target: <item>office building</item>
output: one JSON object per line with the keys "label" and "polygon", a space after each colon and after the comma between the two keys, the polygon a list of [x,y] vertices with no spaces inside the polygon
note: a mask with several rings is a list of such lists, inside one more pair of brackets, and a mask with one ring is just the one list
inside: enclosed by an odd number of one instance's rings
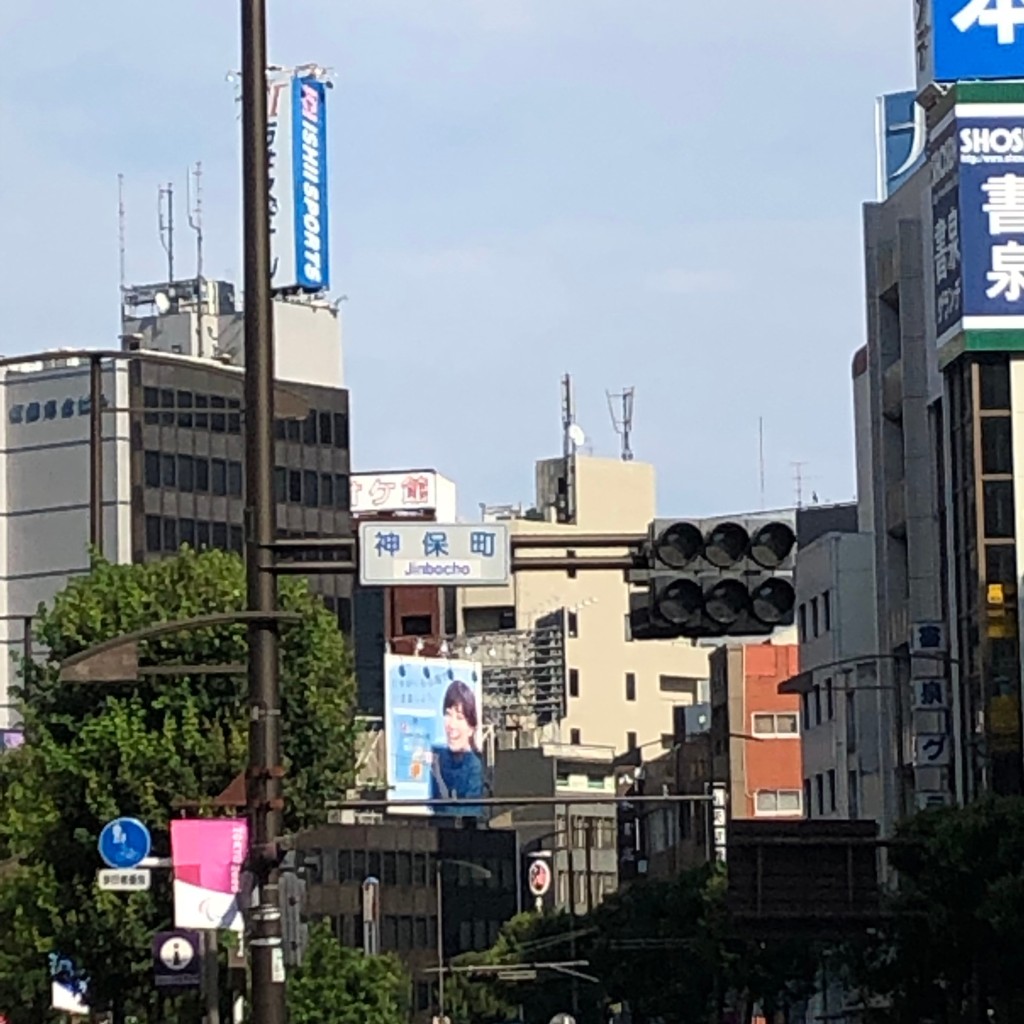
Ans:
{"label": "office building", "polygon": [[[426,821],[392,820],[373,824],[329,825],[302,833],[297,839],[297,863],[305,875],[304,917],[309,921],[328,919],[337,937],[347,945],[364,949],[365,925],[374,923],[379,951],[399,955],[413,976],[413,1006],[418,1020],[436,1013],[435,994],[438,960],[438,911],[445,962],[461,954],[491,948],[502,925],[516,914],[521,906],[519,861],[515,833],[509,830],[442,827]],[[369,879],[377,879],[379,898],[370,905],[377,921],[367,919],[363,885]]]}
{"label": "office building", "polygon": [[[167,350],[186,345],[166,344],[165,321],[183,317],[155,287],[148,291],[156,308],[169,311],[127,322],[124,348],[99,358],[101,391],[102,553],[117,562],[163,558],[185,544],[243,552],[243,369],[220,351],[217,358]],[[6,360],[0,371],[0,428],[3,440],[0,473],[0,625],[6,650],[0,664],[0,728],[16,716],[7,692],[14,668],[8,655],[24,646],[26,621],[74,576],[87,571],[90,530],[90,356],[71,352]],[[281,360],[290,378],[278,384],[275,482],[278,536],[349,536],[349,424],[347,391],[320,382],[340,378],[340,336],[335,332],[332,352],[322,371],[295,358]],[[325,574],[310,581],[348,634],[352,629],[351,578]],[[304,302],[279,314],[278,354],[304,348],[303,315],[313,318],[319,332],[324,309]],[[236,310],[223,318],[237,320],[241,314]]]}

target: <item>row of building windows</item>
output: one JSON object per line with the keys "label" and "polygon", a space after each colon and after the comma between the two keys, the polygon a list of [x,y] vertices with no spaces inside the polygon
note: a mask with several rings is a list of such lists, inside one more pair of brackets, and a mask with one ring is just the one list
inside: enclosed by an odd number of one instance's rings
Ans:
{"label": "row of building windows", "polygon": [[821,595],[801,604],[798,609],[798,633],[800,642],[805,642],[810,638],[815,638],[829,632],[832,627],[831,619],[832,615],[830,591],[826,590]]}
{"label": "row of building windows", "polygon": [[[14,404],[8,412],[9,421],[12,425],[29,424],[44,420],[53,421],[59,418],[64,419],[88,415],[91,407],[91,398],[86,395],[77,398],[67,397],[61,400],[54,398],[46,400]],[[103,407],[108,407],[109,401],[104,395],[101,403]]]}
{"label": "row of building windows", "polygon": [[[300,861],[310,883],[361,883],[368,877],[378,878],[384,886],[434,886],[437,858],[426,852],[402,850],[379,850],[319,849],[311,848],[300,851]],[[496,858],[476,858],[476,862],[489,871],[487,879],[461,863],[445,869],[446,883],[454,877],[459,887],[470,886],[512,889],[516,886],[515,865],[510,859]]]}
{"label": "row of building windows", "polygon": [[240,525],[187,518],[178,519],[148,514],[145,518],[145,548],[148,553],[176,553],[183,544],[197,550],[211,548],[242,553],[244,546],[243,531]]}
{"label": "row of building windows", "polygon": [[[144,422],[148,425],[177,426],[184,429],[208,430],[215,433],[239,434],[241,430],[241,404],[240,399],[221,395],[147,386],[143,388]],[[303,420],[275,419],[275,436],[277,440],[342,449],[347,449],[349,444],[349,427],[347,414],[326,410],[311,410]]]}
{"label": "row of building windows", "polygon": [[[689,695],[693,703],[698,702],[700,695],[700,681],[694,678],[660,675],[659,680],[659,692],[666,693]],[[625,698],[627,702],[635,702],[637,698],[637,678],[635,672],[626,672],[625,677]],[[579,670],[575,668],[570,668],[568,674],[568,691],[570,697],[577,699],[580,695],[580,679]]]}
{"label": "row of building windows", "polygon": [[804,779],[804,803],[808,810],[808,816],[822,816],[828,813],[834,813],[837,809],[837,778],[835,769],[830,769],[826,772],[818,773],[812,778]]}
{"label": "row of building windows", "polygon": [[[243,467],[241,461],[148,450],[144,454],[144,482],[147,487],[173,488],[188,493],[211,493],[216,496],[242,497],[243,491]],[[276,467],[274,477],[275,499],[281,503],[299,504],[309,508],[327,508],[347,510],[349,506],[349,477],[344,474],[319,473],[314,470],[301,470]]]}

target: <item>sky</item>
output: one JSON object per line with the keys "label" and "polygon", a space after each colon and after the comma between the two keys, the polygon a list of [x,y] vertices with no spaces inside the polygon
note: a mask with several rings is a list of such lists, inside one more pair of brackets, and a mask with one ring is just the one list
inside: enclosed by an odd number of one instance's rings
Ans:
{"label": "sky", "polygon": [[[269,0],[269,61],[285,65],[314,61],[335,70],[328,106],[333,296],[343,296],[344,374],[351,391],[353,469],[432,467],[457,481],[461,508],[533,500],[533,462],[561,450],[560,378],[572,374],[579,422],[594,456],[619,454],[605,393],[635,387],[634,453],[657,469],[659,515],[701,515],[793,504],[799,462],[804,496],[837,501],[854,498],[850,358],[865,338],[861,236],[862,204],[874,197],[874,97],[913,86],[912,5],[905,0]],[[115,347],[119,331],[117,174],[125,175],[128,282],[162,280],[166,263],[157,232],[157,188],[173,181],[182,222],[188,168],[203,161],[207,274],[241,282],[239,112],[226,74],[239,66],[238,4],[220,0],[37,0],[0,6],[0,186],[3,199],[0,352],[12,354],[56,346]],[[182,229],[177,241],[179,275],[194,273],[192,238]],[[765,490],[759,490],[759,421],[763,421]]]}

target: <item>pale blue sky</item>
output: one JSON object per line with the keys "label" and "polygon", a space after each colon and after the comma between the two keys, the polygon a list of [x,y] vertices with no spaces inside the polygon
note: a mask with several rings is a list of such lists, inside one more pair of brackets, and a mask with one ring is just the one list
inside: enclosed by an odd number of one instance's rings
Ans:
{"label": "pale blue sky", "polygon": [[[434,466],[458,481],[461,506],[532,498],[532,461],[560,450],[559,377],[566,370],[575,377],[579,417],[598,455],[617,452],[604,391],[636,386],[635,455],[657,465],[662,514],[702,514],[758,505],[757,423],[765,420],[768,506],[787,504],[794,496],[792,460],[805,461],[806,487],[833,501],[853,497],[849,362],[864,336],[860,207],[874,192],[873,99],[912,83],[910,0],[280,0],[270,0],[271,62],[316,61],[338,72],[329,105],[334,293],[345,294],[345,367],[353,402],[353,457],[356,468]],[[37,0],[0,6],[0,190],[4,208],[0,347],[6,354],[51,345],[111,345],[118,332],[116,174],[127,176],[129,280],[157,280],[164,264],[156,230],[156,189],[173,178],[183,201],[186,169],[196,158],[204,162],[208,272],[240,279],[238,126],[227,71],[238,66],[238,4],[227,0]],[[181,232],[179,266],[192,270]]]}

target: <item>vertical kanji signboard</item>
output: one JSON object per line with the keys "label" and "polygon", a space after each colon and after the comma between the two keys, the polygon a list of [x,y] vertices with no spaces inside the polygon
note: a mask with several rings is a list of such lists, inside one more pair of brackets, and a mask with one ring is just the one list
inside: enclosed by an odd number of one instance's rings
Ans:
{"label": "vertical kanji signboard", "polygon": [[931,135],[930,156],[932,184],[932,248],[935,291],[936,332],[940,351],[963,334],[967,335],[966,349],[1003,348],[999,332],[1024,330],[1024,104],[958,104]]}

